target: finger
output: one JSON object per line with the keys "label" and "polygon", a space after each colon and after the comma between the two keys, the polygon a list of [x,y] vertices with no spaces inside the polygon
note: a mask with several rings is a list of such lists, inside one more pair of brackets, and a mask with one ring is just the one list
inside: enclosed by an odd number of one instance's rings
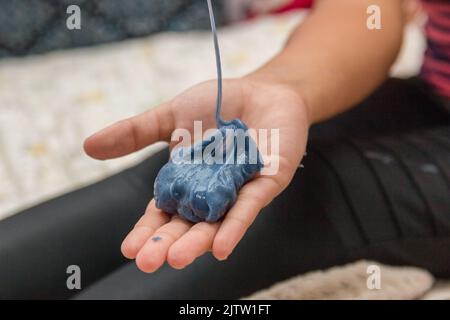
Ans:
{"label": "finger", "polygon": [[244,186],[239,193],[238,198],[235,204],[229,211],[221,225],[214,240],[213,247],[213,255],[219,260],[225,260],[231,253],[242,238],[249,227],[253,222],[260,210],[264,207],[278,194],[279,186],[273,179],[266,177],[261,177],[252,181]]}
{"label": "finger", "polygon": [[116,158],[139,150],[149,145],[159,141],[168,141],[174,129],[174,121],[171,111],[170,104],[166,103],[157,108],[151,110],[136,116],[118,122],[102,130],[86,139],[84,146],[85,152],[92,157],[101,160]]}
{"label": "finger", "polygon": [[167,260],[171,266],[177,269],[181,269],[192,263],[195,259],[211,249],[215,236],[221,223],[212,223],[202,222],[196,224],[187,232],[170,247]]}
{"label": "finger", "polygon": [[136,263],[140,270],[148,273],[153,272],[160,268],[166,260],[168,251],[171,245],[185,233],[187,232],[192,225],[191,223],[177,216],[175,216],[171,221],[158,229],[146,242],[137,255],[136,259]]}
{"label": "finger", "polygon": [[139,251],[151,235],[159,228],[170,220],[169,216],[160,210],[156,208],[154,199],[149,204],[144,215],[142,216],[133,229],[127,236],[122,243],[121,250],[122,254],[126,257],[130,259],[134,259]]}

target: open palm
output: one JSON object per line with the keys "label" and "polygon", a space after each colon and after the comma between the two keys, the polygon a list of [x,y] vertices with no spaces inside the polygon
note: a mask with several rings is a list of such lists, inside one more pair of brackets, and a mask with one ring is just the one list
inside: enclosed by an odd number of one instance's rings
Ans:
{"label": "open palm", "polygon": [[[167,261],[174,268],[184,268],[210,249],[218,260],[224,260],[229,256],[254,220],[261,209],[269,203],[289,184],[303,156],[307,138],[308,123],[306,109],[300,96],[288,87],[276,84],[255,81],[243,78],[224,81],[223,118],[227,120],[239,118],[250,128],[261,129],[279,129],[280,135],[278,173],[270,176],[260,175],[243,186],[238,195],[237,201],[222,221],[214,223],[201,222],[194,224],[176,216],[171,216],[156,208],[152,199],[144,214],[123,242],[122,251],[127,258],[135,259],[138,266],[143,272],[154,272]],[[126,155],[159,141],[170,141],[172,132],[177,128],[193,129],[195,121],[202,121],[204,130],[215,127],[215,108],[216,82],[210,81],[195,86],[165,104],[137,116],[123,120],[97,133],[86,140],[85,147],[87,154],[97,159],[110,159]]]}

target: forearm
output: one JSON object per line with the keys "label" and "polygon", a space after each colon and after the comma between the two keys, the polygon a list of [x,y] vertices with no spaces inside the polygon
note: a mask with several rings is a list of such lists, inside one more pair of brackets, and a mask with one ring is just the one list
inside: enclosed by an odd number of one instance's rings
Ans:
{"label": "forearm", "polygon": [[[267,64],[249,76],[249,78],[273,81],[291,86],[300,94],[305,101],[309,119],[311,124],[324,120],[344,111],[361,100],[373,91],[388,75],[391,66],[395,60],[402,42],[404,19],[401,0],[322,0],[315,7],[308,18],[293,33],[284,50]],[[366,23],[368,16],[366,12],[367,7],[372,4],[379,5],[381,9],[382,25],[382,30],[369,30]]]}

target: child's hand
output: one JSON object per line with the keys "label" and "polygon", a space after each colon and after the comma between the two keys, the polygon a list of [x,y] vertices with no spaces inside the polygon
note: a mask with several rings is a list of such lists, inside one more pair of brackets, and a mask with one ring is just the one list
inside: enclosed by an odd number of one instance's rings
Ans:
{"label": "child's hand", "polygon": [[[300,96],[287,86],[244,79],[224,81],[223,119],[229,120],[239,118],[251,128],[258,129],[280,129],[280,161],[278,174],[271,176],[259,176],[245,185],[240,191],[236,202],[222,221],[212,224],[204,222],[193,224],[184,220],[177,216],[171,217],[155,207],[154,200],[150,201],[145,213],[123,242],[122,251],[125,256],[131,259],[135,259],[138,266],[143,272],[155,272],[166,260],[173,268],[184,268],[210,249],[218,260],[223,260],[228,257],[241,239],[261,209],[273,200],[289,183],[298,167],[304,153],[307,138],[308,122],[306,108]],[[171,133],[177,128],[193,129],[194,121],[203,121],[203,130],[215,127],[215,111],[216,83],[211,81],[198,85],[183,93],[171,101],[143,114],[119,122],[88,138],[85,143],[85,150],[91,156],[98,159],[109,159],[119,157],[134,152],[158,141],[170,141]]]}

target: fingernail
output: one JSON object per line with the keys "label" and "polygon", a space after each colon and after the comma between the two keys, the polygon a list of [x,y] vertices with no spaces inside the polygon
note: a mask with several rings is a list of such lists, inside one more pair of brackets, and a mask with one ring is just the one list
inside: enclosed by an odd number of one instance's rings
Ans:
{"label": "fingernail", "polygon": [[224,261],[228,259],[229,255],[226,256],[222,258],[215,258],[219,261]]}

